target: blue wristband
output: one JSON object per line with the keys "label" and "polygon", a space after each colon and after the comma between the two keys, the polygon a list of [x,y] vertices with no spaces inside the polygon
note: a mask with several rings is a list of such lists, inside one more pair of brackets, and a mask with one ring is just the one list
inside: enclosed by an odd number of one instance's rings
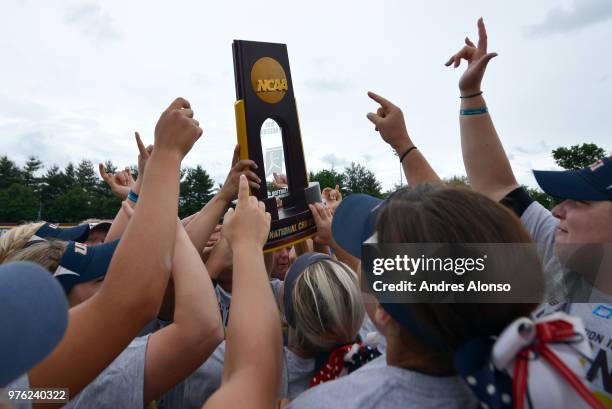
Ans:
{"label": "blue wristband", "polygon": [[128,194],[128,200],[130,200],[135,203],[138,201],[139,196],[131,190],[130,190]]}
{"label": "blue wristband", "polygon": [[460,115],[464,116],[473,115],[485,114],[488,113],[488,108],[485,106],[482,107],[473,109],[460,109]]}

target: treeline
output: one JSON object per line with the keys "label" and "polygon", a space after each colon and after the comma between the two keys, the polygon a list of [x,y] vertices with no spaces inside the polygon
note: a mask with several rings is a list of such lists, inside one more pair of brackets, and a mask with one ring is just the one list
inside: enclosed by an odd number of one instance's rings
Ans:
{"label": "treeline", "polygon": [[[35,157],[30,157],[22,168],[18,166],[6,156],[1,156],[0,161],[0,222],[21,222],[37,220],[45,220],[51,222],[76,223],[89,218],[109,219],[114,217],[120,205],[120,200],[115,197],[108,186],[98,175],[91,161],[83,160],[75,166],[71,163],[62,169],[55,165],[46,169],[41,161]],[[381,183],[373,172],[361,164],[352,163],[340,172],[331,168],[309,173],[310,180],[319,182],[322,189],[339,185],[344,197],[353,193],[363,193],[382,198],[399,188],[398,183],[389,191],[383,192]],[[198,211],[216,193],[215,182],[200,165],[193,168],[186,168],[181,171],[181,178],[179,202],[179,216],[185,217]],[[551,152],[556,164],[565,169],[577,169],[588,165],[605,156],[604,149],[594,144],[585,144],[568,147],[559,147]],[[558,200],[547,195],[538,189],[528,188],[529,194],[549,209],[557,204]],[[446,184],[469,187],[466,176],[455,176],[445,180]],[[105,162],[106,170],[113,173],[118,169],[110,162]],[[137,170],[134,166],[131,170],[134,178],[137,179]]]}
{"label": "treeline", "polygon": [[[17,223],[38,220],[53,222],[74,223],[90,218],[113,219],[120,205],[120,200],[114,196],[107,184],[100,178],[91,161],[83,160],[75,166],[72,162],[62,169],[55,165],[46,169],[41,161],[35,157],[30,157],[22,168],[18,166],[6,156],[1,156],[0,161],[0,221]],[[214,182],[205,170],[199,167],[182,169],[180,204],[181,217],[191,214],[199,210],[214,194]],[[105,162],[106,170],[113,173],[118,169],[110,162]],[[132,168],[133,177],[137,178],[137,168]]]}

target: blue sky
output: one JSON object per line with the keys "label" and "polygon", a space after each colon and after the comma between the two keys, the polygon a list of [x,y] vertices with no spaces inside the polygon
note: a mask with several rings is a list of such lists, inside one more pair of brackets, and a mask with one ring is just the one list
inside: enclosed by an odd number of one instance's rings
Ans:
{"label": "blue sky", "polygon": [[606,40],[612,38],[612,2],[607,0],[519,1],[507,2],[471,1],[467,4],[451,1],[311,1],[307,2],[261,1],[204,2],[200,1],[0,1],[0,37],[2,85],[0,89],[0,154],[7,154],[21,164],[33,153],[47,164],[63,165],[86,158],[96,162],[109,159],[119,166],[135,163],[136,151],[132,132],[137,129],[149,143],[158,115],[176,95],[189,98],[205,133],[184,162],[188,167],[200,164],[220,182],[226,174],[236,139],[233,108],[235,96],[231,47],[233,38],[287,43],[309,170],[333,167],[340,170],[352,160],[372,168],[387,189],[400,180],[397,159],[366,120],[366,113],[377,108],[365,93],[372,89],[403,108],[411,138],[443,177],[463,174],[457,116],[459,102],[457,84],[462,68],[453,71],[442,64],[462,46],[464,36],[476,37],[476,18],[483,16],[489,32],[489,50],[500,53],[490,64],[483,87],[491,113],[520,182],[535,185],[529,169],[554,169],[550,151],[555,147],[593,141],[610,151],[612,120],[608,102],[612,92],[611,58]]}

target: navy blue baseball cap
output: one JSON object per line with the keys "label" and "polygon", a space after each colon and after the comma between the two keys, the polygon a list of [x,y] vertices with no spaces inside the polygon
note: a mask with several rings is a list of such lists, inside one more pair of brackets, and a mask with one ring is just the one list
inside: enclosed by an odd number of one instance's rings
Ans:
{"label": "navy blue baseball cap", "polygon": [[600,160],[589,166],[578,170],[556,171],[534,171],[534,175],[539,185],[545,193],[559,198],[579,200],[598,201],[612,200],[612,159],[609,157]]}
{"label": "navy blue baseball cap", "polygon": [[14,262],[0,266],[0,327],[2,331],[0,338],[0,387],[6,386],[27,372],[46,357],[56,346],[63,337],[68,321],[68,307],[65,295],[61,287],[44,268],[29,262]]}
{"label": "navy blue baseball cap", "polygon": [[86,242],[90,229],[90,224],[83,224],[78,226],[67,228],[61,228],[54,224],[46,223],[39,228],[30,240],[38,240],[42,239],[55,238],[67,241]]}
{"label": "navy blue baseball cap", "polygon": [[68,242],[67,248],[63,256],[60,261],[59,266],[53,275],[60,282],[67,296],[74,285],[90,281],[105,276],[116,248],[120,240],[110,242],[94,246],[90,246],[72,241]]}
{"label": "navy blue baseball cap", "polygon": [[384,201],[380,199],[364,194],[352,194],[345,198],[339,205],[336,210],[332,219],[332,233],[335,241],[346,251],[356,258],[361,258],[361,245],[375,233],[376,229],[376,220],[379,208]]}

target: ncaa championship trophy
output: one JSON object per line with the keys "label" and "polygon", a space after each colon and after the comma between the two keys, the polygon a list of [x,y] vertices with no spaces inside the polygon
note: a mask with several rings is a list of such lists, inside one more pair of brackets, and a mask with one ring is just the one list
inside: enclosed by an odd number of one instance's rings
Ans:
{"label": "ncaa championship trophy", "polygon": [[271,228],[264,252],[270,251],[301,242],[314,235],[317,229],[307,204],[321,201],[321,193],[318,183],[308,183],[306,168],[297,111],[291,78],[286,44],[281,44],[236,40],[232,43],[237,100],[235,108],[238,142],[240,146],[240,159],[251,159],[259,166],[255,171],[262,181],[259,189],[251,193],[265,203],[266,209],[272,216]]}

